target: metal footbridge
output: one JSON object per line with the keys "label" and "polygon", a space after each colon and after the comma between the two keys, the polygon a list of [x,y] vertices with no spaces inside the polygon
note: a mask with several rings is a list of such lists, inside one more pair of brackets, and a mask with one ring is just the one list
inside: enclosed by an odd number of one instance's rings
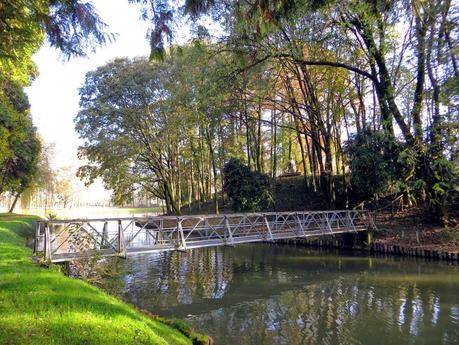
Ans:
{"label": "metal footbridge", "polygon": [[153,253],[176,250],[183,251],[190,249],[223,245],[232,246],[244,243],[273,241],[284,239],[301,238],[358,232],[376,228],[370,212],[363,210],[337,210],[329,211],[278,212],[208,215],[158,216],[119,218],[56,220],[42,220],[36,222],[34,252],[36,256],[50,262],[61,262],[96,256],[119,256],[124,257],[141,253]]}

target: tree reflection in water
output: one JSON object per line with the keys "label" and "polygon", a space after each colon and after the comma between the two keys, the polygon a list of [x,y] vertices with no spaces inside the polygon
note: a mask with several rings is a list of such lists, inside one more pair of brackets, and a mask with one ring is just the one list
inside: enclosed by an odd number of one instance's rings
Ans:
{"label": "tree reflection in water", "polygon": [[120,278],[108,280],[106,288],[139,307],[161,315],[187,318],[197,330],[211,334],[218,344],[448,344],[459,344],[459,270],[456,266],[397,258],[349,256],[285,246],[257,244],[239,246],[235,248],[208,248],[181,253],[168,253],[132,257],[122,263]]}

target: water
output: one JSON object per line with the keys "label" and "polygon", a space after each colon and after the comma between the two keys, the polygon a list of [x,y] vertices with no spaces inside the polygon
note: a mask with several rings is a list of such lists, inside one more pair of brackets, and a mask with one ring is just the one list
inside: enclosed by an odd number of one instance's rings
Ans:
{"label": "water", "polygon": [[459,344],[459,267],[445,263],[418,261],[406,258],[347,255],[282,245],[252,244],[229,248],[208,248],[191,251],[187,254],[177,252],[137,256],[116,263],[121,273],[117,278],[108,279],[103,283],[106,289],[138,307],[163,316],[187,319],[196,330],[212,335],[217,345],[232,344],[290,344]]}

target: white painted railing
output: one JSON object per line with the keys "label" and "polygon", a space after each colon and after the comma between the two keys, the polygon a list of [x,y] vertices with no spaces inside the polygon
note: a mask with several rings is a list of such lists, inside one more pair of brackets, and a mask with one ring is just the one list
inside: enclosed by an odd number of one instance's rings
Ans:
{"label": "white painted railing", "polygon": [[35,255],[52,262],[59,262],[96,255],[103,256],[126,256],[141,253],[191,249],[210,246],[231,245],[254,242],[273,241],[280,239],[301,238],[376,229],[370,213],[364,210],[337,210],[335,211],[318,211],[251,213],[210,215],[159,216],[145,217],[94,219],[52,220],[37,221],[36,227]]}

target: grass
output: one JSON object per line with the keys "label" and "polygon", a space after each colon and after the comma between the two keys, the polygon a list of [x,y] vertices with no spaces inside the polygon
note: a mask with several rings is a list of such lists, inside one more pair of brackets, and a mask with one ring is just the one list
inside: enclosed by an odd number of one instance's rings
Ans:
{"label": "grass", "polygon": [[7,215],[0,214],[0,344],[161,344],[192,344],[192,340],[179,329],[172,328],[160,319],[155,319],[143,314],[132,307],[82,281],[66,277],[56,266],[49,268],[38,267],[30,261],[31,250],[24,246],[26,236],[33,233],[33,221],[38,218],[33,216]]}

